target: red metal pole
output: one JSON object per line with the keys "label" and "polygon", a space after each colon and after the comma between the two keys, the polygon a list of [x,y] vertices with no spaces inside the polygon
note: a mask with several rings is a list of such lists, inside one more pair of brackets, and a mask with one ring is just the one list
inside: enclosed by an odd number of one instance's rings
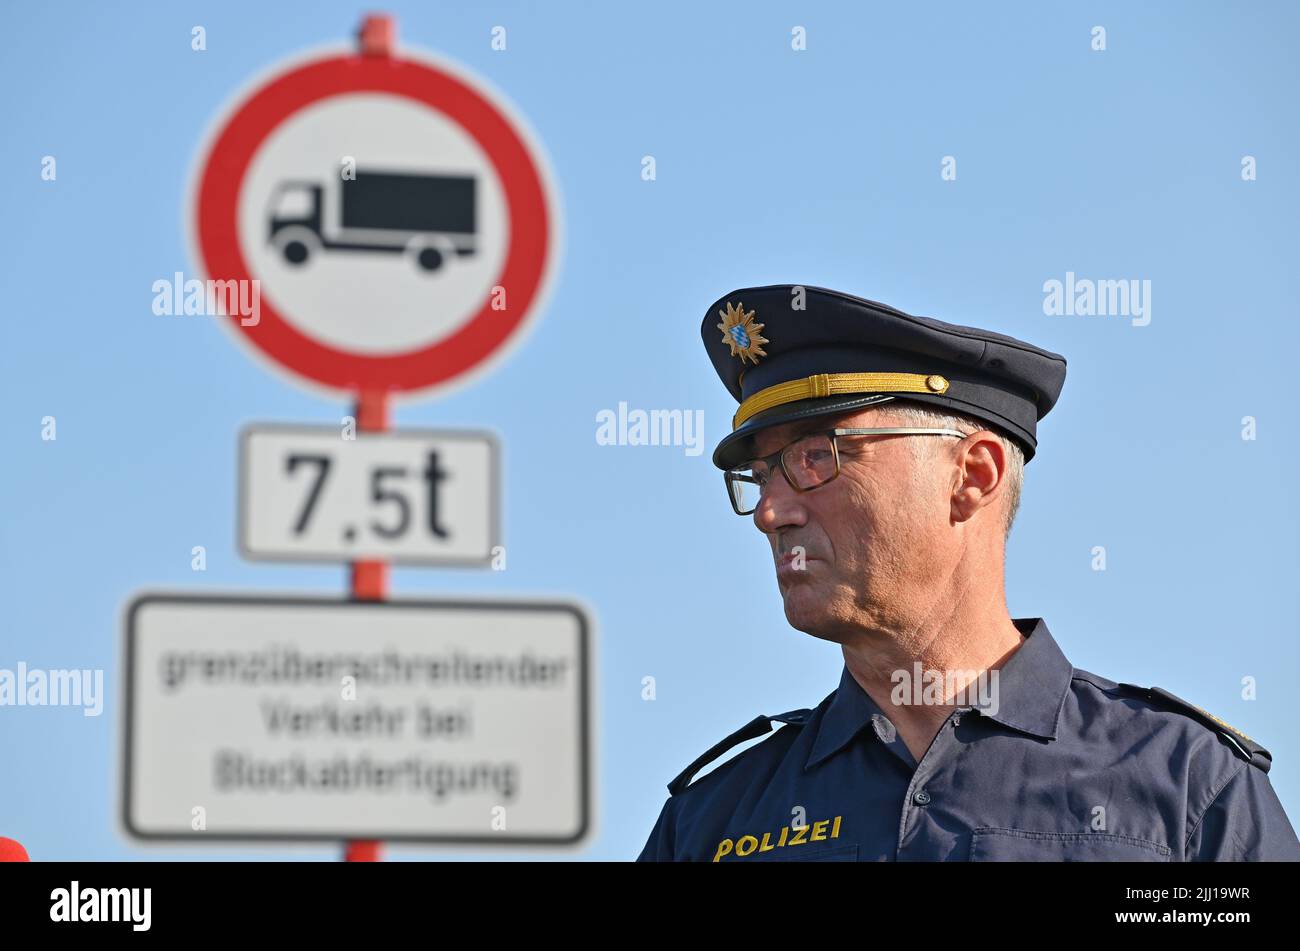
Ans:
{"label": "red metal pole", "polygon": [[[351,596],[357,600],[384,600],[388,592],[388,563],[381,561],[356,561],[351,563]],[[380,14],[366,16],[358,32],[357,39],[360,52],[367,56],[391,56],[396,38],[395,22],[391,16]],[[389,401],[387,391],[363,391],[358,396],[355,407],[358,432],[383,432],[389,428]],[[380,862],[382,843],[378,841],[360,840],[348,840],[345,845],[344,860],[350,862]]]}
{"label": "red metal pole", "polygon": [[362,55],[391,57],[396,38],[396,27],[394,18],[385,14],[372,14],[365,17],[357,33],[358,46]]}
{"label": "red metal pole", "polygon": [[[353,561],[351,565],[351,597],[357,600],[385,600],[388,592],[388,563],[383,561]],[[389,428],[389,403],[387,391],[363,391],[359,395],[355,405],[355,414],[358,432],[383,432]],[[348,840],[345,845],[344,860],[348,862],[373,862],[381,860],[382,842],[366,840]]]}

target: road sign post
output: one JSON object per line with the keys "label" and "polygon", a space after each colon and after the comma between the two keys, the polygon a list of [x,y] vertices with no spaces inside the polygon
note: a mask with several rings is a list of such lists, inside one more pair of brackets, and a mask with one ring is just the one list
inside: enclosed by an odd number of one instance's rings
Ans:
{"label": "road sign post", "polygon": [[[383,601],[388,595],[388,565],[385,561],[365,560],[350,563],[351,597],[361,601]],[[359,432],[387,432],[389,419],[389,405],[386,393],[379,390],[361,394],[356,403],[355,413]],[[378,862],[382,856],[382,843],[377,840],[348,840],[344,846],[344,862]],[[362,36],[366,36],[366,30],[363,26]]]}
{"label": "road sign post", "polygon": [[[255,603],[218,612],[247,626],[213,624],[214,607],[144,598],[132,608],[127,638],[133,658],[149,644],[197,631],[238,640],[273,616],[292,626],[307,611],[334,640],[351,645],[351,629],[330,620],[335,612],[360,620],[363,607],[396,606],[364,618],[381,629],[409,610],[387,601],[389,562],[486,564],[498,544],[496,439],[466,434],[390,430],[393,400],[441,392],[484,373],[518,344],[545,301],[555,272],[560,241],[558,204],[546,160],[526,124],[498,93],[446,60],[396,52],[393,19],[370,15],[357,33],[358,49],[289,63],[246,91],[215,125],[198,158],[190,203],[190,241],[210,286],[235,290],[252,308],[223,324],[258,358],[312,391],[352,400],[358,441],[347,448],[322,446],[320,433],[249,430],[241,450],[240,545],[246,557],[341,561],[350,564],[350,600],[309,605]],[[580,710],[581,770],[532,769],[529,789],[555,813],[557,789],[581,798],[581,822],[566,813],[548,825],[544,809],[523,812],[548,841],[571,841],[587,828],[587,621],[579,608],[553,605],[536,611],[576,618],[580,673],[568,681]],[[370,505],[387,504],[398,522],[367,521],[368,535],[349,517],[330,523],[333,534],[307,531],[332,459],[338,458],[341,485],[368,487]],[[143,835],[174,822],[131,767],[148,761],[148,741],[166,745],[167,729],[127,730],[127,827]],[[382,830],[333,813],[349,861],[378,860]],[[137,694],[130,699],[132,716],[208,716],[212,708]],[[441,453],[454,454],[461,480],[454,488],[454,532],[437,517]],[[292,474],[317,466],[311,497],[285,534],[283,515]],[[427,496],[422,502],[393,481],[418,478],[410,453],[427,452]],[[433,537],[408,534],[411,515],[420,504]],[[568,719],[571,698],[561,698],[536,714]],[[257,814],[233,809],[246,829],[260,826]],[[405,461],[393,466],[374,462],[380,452],[398,453]],[[285,451],[291,440],[314,441],[315,451]],[[248,699],[236,690],[226,694],[248,718]],[[510,731],[499,728],[489,734],[510,748]],[[185,618],[175,631],[156,618]],[[136,623],[145,615],[156,619],[147,631]],[[144,684],[144,674],[131,668],[132,684]],[[566,747],[559,759],[578,762]]]}

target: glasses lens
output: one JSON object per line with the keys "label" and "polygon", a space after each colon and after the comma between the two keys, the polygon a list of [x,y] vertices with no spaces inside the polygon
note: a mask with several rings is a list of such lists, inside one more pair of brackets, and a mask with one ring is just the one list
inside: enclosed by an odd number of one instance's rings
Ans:
{"label": "glasses lens", "polygon": [[783,453],[782,460],[787,473],[799,489],[804,490],[816,487],[828,481],[834,476],[836,468],[835,453],[831,438],[825,435],[820,434],[809,436],[788,447]]}
{"label": "glasses lens", "polygon": [[743,467],[726,471],[726,482],[734,510],[739,514],[750,514],[756,509],[761,496],[761,486],[759,476],[752,467]]}

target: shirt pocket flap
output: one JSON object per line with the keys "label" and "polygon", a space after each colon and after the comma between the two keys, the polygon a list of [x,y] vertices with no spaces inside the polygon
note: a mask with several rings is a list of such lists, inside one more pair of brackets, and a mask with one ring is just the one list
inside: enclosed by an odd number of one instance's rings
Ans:
{"label": "shirt pocket flap", "polygon": [[1097,832],[1080,832],[1062,833],[990,828],[978,828],[973,831],[969,859],[975,861],[1055,862],[1170,862],[1171,849],[1163,844],[1131,836]]}

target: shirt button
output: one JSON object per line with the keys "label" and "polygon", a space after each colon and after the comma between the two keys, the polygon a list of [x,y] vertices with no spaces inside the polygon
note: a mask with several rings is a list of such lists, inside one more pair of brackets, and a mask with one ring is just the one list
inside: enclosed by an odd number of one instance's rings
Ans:
{"label": "shirt button", "polygon": [[892,743],[896,736],[896,730],[892,722],[882,715],[877,713],[872,715],[872,722],[875,733],[882,742],[887,743]]}
{"label": "shirt button", "polygon": [[916,805],[924,806],[931,802],[931,796],[926,790],[922,789],[917,791],[914,795],[913,800]]}

